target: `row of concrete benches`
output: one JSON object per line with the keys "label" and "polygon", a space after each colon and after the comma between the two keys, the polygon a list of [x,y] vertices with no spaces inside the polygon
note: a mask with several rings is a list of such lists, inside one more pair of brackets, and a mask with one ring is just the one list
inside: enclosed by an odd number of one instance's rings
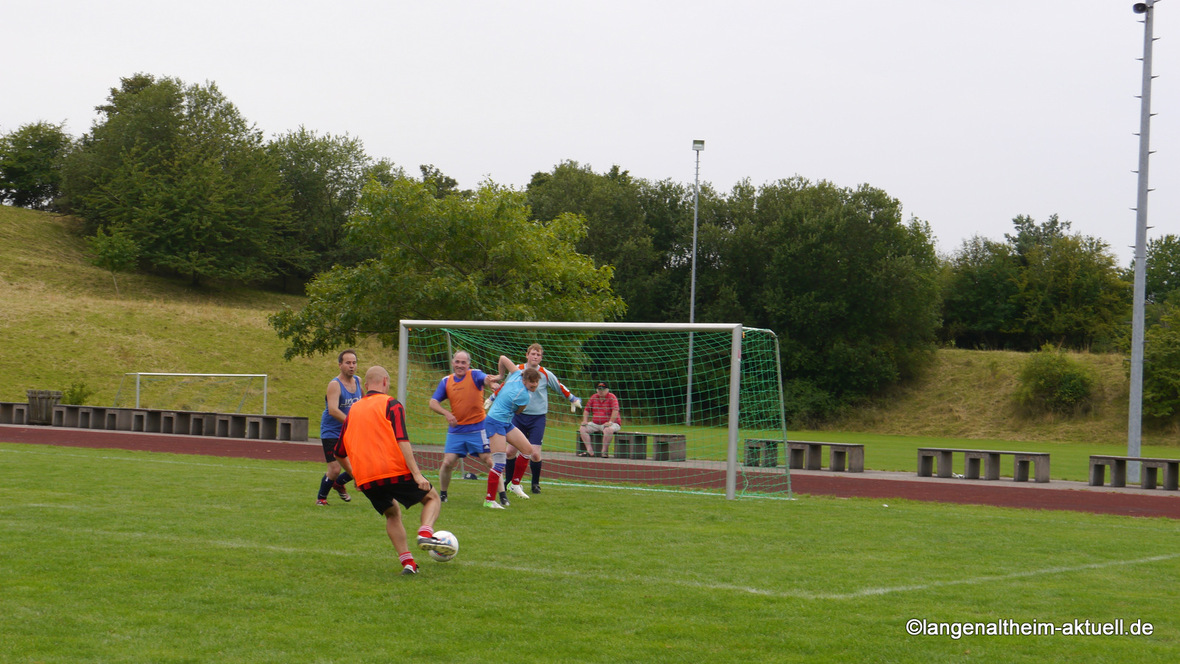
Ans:
{"label": "row of concrete benches", "polygon": [[[965,479],[1000,480],[1002,458],[1009,455],[1013,461],[1013,481],[1044,483],[1050,482],[1050,454],[1041,452],[952,448],[918,448],[918,476],[952,478],[954,455],[962,455]],[[1180,459],[1090,455],[1090,486],[1104,485],[1105,467],[1111,468],[1111,487],[1126,487],[1127,463],[1138,462],[1142,465],[1141,487],[1151,489],[1161,486],[1166,490],[1177,490],[1180,483]],[[805,441],[786,441],[787,464],[790,469],[821,470],[824,462],[823,448],[828,447],[828,469],[837,472],[864,472],[864,444]],[[615,457],[629,459],[646,459],[646,440],[652,440],[654,460],[684,461],[686,457],[685,437],[681,435],[657,434],[619,431],[615,437]],[[777,467],[779,460],[779,449],[784,442],[776,439],[746,439],[744,465],[754,467]],[[592,444],[601,449],[601,434],[592,434]],[[575,451],[584,452],[580,437],[575,436]]]}
{"label": "row of concrete benches", "polygon": [[[286,441],[306,441],[308,437],[308,419],[303,417],[237,414],[137,408],[102,407],[69,405],[53,405],[51,426],[73,428],[254,439]],[[28,424],[28,404],[22,403],[0,402],[0,424]]]}

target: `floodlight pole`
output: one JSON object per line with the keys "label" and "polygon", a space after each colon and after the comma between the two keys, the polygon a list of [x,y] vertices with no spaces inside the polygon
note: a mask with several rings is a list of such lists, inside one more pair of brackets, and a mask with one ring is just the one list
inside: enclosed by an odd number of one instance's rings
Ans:
{"label": "floodlight pole", "polygon": [[[1145,327],[1145,297],[1146,247],[1150,143],[1151,93],[1154,0],[1147,0],[1133,5],[1133,12],[1144,15],[1144,36],[1139,143],[1138,177],[1136,211],[1136,239],[1134,261],[1134,278],[1128,430],[1128,456],[1140,456],[1141,447],[1143,379]],[[1140,465],[1137,461],[1127,466],[1127,480],[1133,482],[1139,481]]]}
{"label": "floodlight pole", "polygon": [[[695,323],[695,300],[697,244],[699,201],[699,172],[700,154],[704,147],[704,140],[693,140],[693,147],[696,157],[696,164],[694,186],[694,208],[691,265],[690,294],[690,324]],[[692,390],[693,368],[694,333],[690,331],[688,349],[686,412],[685,426],[691,426],[692,420]]]}

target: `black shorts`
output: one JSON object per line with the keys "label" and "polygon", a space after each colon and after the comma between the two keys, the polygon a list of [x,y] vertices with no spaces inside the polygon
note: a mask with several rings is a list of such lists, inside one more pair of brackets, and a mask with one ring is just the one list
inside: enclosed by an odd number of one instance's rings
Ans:
{"label": "black shorts", "polygon": [[321,438],[321,444],[322,444],[326,462],[331,463],[336,461],[336,458],[334,454],[334,450],[339,440],[338,438]]}
{"label": "black shorts", "polygon": [[407,508],[422,502],[431,489],[421,490],[411,476],[407,475],[392,482],[374,485],[361,489],[364,494],[370,501],[377,512],[383,515],[392,507],[395,500],[403,506]]}

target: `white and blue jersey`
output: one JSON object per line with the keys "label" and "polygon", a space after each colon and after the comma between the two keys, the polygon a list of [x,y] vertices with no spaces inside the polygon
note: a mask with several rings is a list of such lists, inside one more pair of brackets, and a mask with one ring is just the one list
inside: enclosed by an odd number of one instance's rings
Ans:
{"label": "white and blue jersey", "polygon": [[[558,379],[551,371],[539,365],[540,381],[536,390],[531,393],[530,400],[522,414],[529,415],[545,415],[548,411],[548,390],[551,389],[565,397],[570,403],[578,399]],[[522,373],[525,365],[517,365],[520,370],[512,375]]]}

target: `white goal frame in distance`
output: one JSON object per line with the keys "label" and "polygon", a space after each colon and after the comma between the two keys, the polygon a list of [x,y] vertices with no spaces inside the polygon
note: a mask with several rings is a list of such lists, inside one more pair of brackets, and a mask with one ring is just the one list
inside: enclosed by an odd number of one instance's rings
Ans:
{"label": "white goal frame in distance", "polygon": [[726,499],[736,500],[736,480],[738,467],[739,411],[741,376],[741,354],[743,326],[739,324],[677,323],[598,323],[576,322],[504,322],[440,320],[401,320],[399,326],[398,399],[404,403],[407,397],[408,371],[408,333],[410,328],[463,328],[521,330],[641,331],[686,332],[732,332],[731,350],[727,462],[726,469]]}
{"label": "white goal frame in distance", "polygon": [[141,376],[164,377],[216,377],[239,378],[263,378],[263,394],[262,415],[267,415],[268,374],[223,374],[201,373],[165,373],[143,372],[126,372],[125,376],[135,376],[135,408],[140,408]]}

